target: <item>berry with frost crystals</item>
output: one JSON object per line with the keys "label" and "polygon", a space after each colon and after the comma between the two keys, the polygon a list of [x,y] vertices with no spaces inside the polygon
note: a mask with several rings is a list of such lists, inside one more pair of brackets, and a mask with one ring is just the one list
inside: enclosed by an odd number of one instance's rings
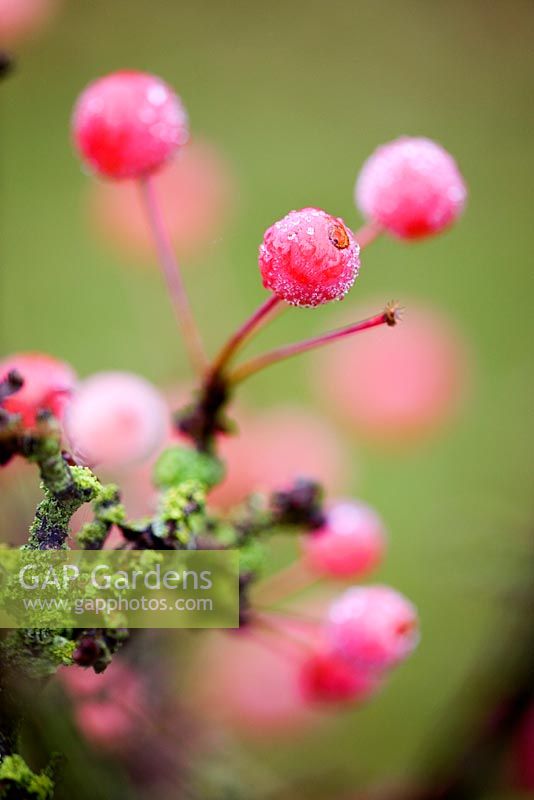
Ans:
{"label": "berry with frost crystals", "polygon": [[292,211],[275,223],[266,231],[259,253],[259,264],[264,286],[272,291],[280,298],[293,305],[313,307],[329,301],[342,299],[352,286],[359,270],[359,247],[352,233],[339,218],[334,217],[319,209],[307,208],[298,211]]}
{"label": "berry with frost crystals", "polygon": [[92,465],[99,464],[121,466],[142,461],[154,453],[164,440],[167,431],[168,415],[166,405],[159,393],[149,382],[133,374],[120,372],[103,372],[92,376],[81,383],[71,401],[64,421],[67,435],[74,451],[83,462]]}
{"label": "berry with frost crystals", "polygon": [[318,703],[360,702],[368,698],[377,688],[378,680],[367,672],[359,670],[337,653],[327,651],[316,653],[308,657],[302,666],[300,674],[300,685],[304,696],[309,702]]}
{"label": "berry with frost crystals", "polygon": [[366,161],[357,180],[355,192],[356,203],[366,218],[400,238],[415,239],[438,233],[452,224],[464,209],[467,192],[463,178],[452,156],[438,144],[426,138],[402,137],[378,148]]}
{"label": "berry with frost crystals", "polygon": [[167,161],[188,138],[188,124],[187,115],[180,100],[168,85],[158,77],[146,73],[130,71],[120,71],[99,79],[88,86],[78,99],[74,112],[72,125],[75,144],[81,156],[91,169],[104,176],[115,179],[136,178],[150,174]]}
{"label": "berry with frost crystals", "polygon": [[369,572],[381,561],[385,547],[385,535],[383,522],[373,509],[361,503],[347,501],[338,503],[327,511],[325,522],[320,528],[309,532],[302,541],[302,547],[306,563],[315,573],[334,578],[346,578],[360,576]]}
{"label": "berry with frost crystals", "polygon": [[20,414],[24,425],[31,426],[35,423],[36,415],[41,411],[51,411],[58,419],[62,416],[65,406],[76,383],[76,375],[69,365],[46,354],[28,352],[17,354],[0,361],[0,381],[6,378],[10,371],[17,371],[23,379],[24,383],[19,390],[5,399],[2,404],[3,408],[10,413]]}
{"label": "berry with frost crystals", "polygon": [[333,650],[353,665],[373,671],[379,671],[390,668],[404,660],[415,648],[419,640],[418,621],[416,609],[404,596],[389,587],[381,586],[351,587],[337,599],[330,608],[327,625],[327,636]]}

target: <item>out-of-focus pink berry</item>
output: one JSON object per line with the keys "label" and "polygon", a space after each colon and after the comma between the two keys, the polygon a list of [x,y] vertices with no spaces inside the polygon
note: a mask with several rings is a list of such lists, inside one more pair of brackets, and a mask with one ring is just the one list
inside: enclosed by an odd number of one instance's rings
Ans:
{"label": "out-of-focus pink berry", "polygon": [[[290,736],[312,724],[315,718],[301,689],[300,678],[302,656],[298,646],[284,641],[284,634],[279,635],[245,630],[234,635],[210,634],[198,651],[193,672],[194,680],[189,696],[196,707],[196,711],[211,722],[222,723],[240,732],[259,737]],[[289,626],[287,632],[290,637],[291,633]]]}
{"label": "out-of-focus pink berry", "polygon": [[133,518],[151,515],[155,512],[158,500],[158,492],[153,481],[153,468],[163,448],[187,444],[172,424],[172,414],[190,402],[193,390],[191,386],[181,385],[176,385],[162,391],[162,396],[166,405],[166,427],[164,437],[160,447],[140,463],[127,464],[121,467],[112,468],[104,471],[106,480],[116,483],[121,487],[121,499],[126,509],[129,518]]}
{"label": "out-of-focus pink berry", "polygon": [[92,669],[73,666],[62,668],[57,673],[63,685],[73,699],[93,698],[108,699],[121,691],[128,702],[143,694],[142,683],[138,673],[130,665],[116,658],[104,672],[97,674]]}
{"label": "out-of-focus pink berry", "polygon": [[294,407],[279,407],[253,415],[244,413],[238,415],[239,435],[222,438],[219,444],[220,453],[227,466],[226,476],[223,482],[210,493],[210,501],[216,505],[227,507],[238,503],[253,491],[267,491],[283,487],[294,481],[296,477],[307,477],[317,479],[330,491],[337,491],[349,474],[353,477],[355,469],[353,465],[349,465],[346,451],[334,430],[322,419],[307,410]]}
{"label": "out-of-focus pink berry", "polygon": [[[321,375],[316,387],[362,439],[388,446],[414,443],[423,439],[449,420],[458,410],[465,395],[467,380],[468,348],[459,333],[447,318],[433,310],[408,301],[401,323],[394,328],[380,328],[338,343],[316,361],[314,375]],[[355,315],[367,317],[370,308]]]}
{"label": "out-of-focus pink berry", "polygon": [[[186,263],[206,253],[215,243],[231,215],[235,200],[235,182],[229,166],[222,155],[212,144],[202,141],[193,141],[153,177],[167,230],[176,250]],[[137,186],[129,182],[112,183],[92,182],[87,185],[90,192],[89,212],[97,230],[107,241],[129,257],[145,262],[153,257],[153,241]]]}
{"label": "out-of-focus pink berry", "polygon": [[46,25],[58,6],[58,0],[0,0],[0,46],[13,46],[37,33]]}
{"label": "out-of-focus pink berry", "polygon": [[95,746],[107,750],[120,750],[134,735],[139,722],[132,710],[116,702],[101,700],[90,700],[79,703],[74,710],[74,716],[77,726],[86,739]]}
{"label": "out-of-focus pink berry", "polygon": [[438,233],[452,224],[464,209],[467,193],[465,183],[455,161],[449,153],[437,143],[425,138],[402,137],[378,148],[365,163],[357,180],[355,192],[356,202],[365,217],[400,238],[415,239]]}
{"label": "out-of-focus pink berry", "polygon": [[132,71],[120,71],[99,79],[88,86],[80,96],[75,107],[72,121],[74,141],[81,156],[91,169],[103,176],[115,179],[138,178],[154,172],[166,162],[188,138],[188,124],[187,115],[179,98],[166,83],[154,75]]}
{"label": "out-of-focus pink berry", "polygon": [[341,220],[315,208],[306,208],[299,211],[292,211],[267,229],[259,251],[259,264],[264,286],[292,305],[313,307],[329,301],[342,299],[353,285],[359,270],[359,247],[352,233]]}
{"label": "out-of-focus pink berry", "polygon": [[417,645],[419,638],[418,618],[416,610],[412,603],[395,590],[385,586],[371,586],[367,587],[353,587],[344,592],[331,606],[327,626],[327,638],[334,652],[346,659],[349,663],[362,669],[378,672],[392,667],[407,658]]}
{"label": "out-of-focus pink berry", "polygon": [[141,461],[151,455],[163,441],[167,428],[167,410],[165,402],[157,390],[148,382],[137,375],[121,372],[102,372],[94,375],[82,382],[73,396],[65,418],[66,432],[74,452],[84,463],[118,466]]}
{"label": "out-of-focus pink berry", "polygon": [[316,574],[340,579],[360,576],[366,574],[379,564],[385,550],[385,534],[383,522],[375,511],[362,503],[350,501],[336,503],[327,511],[325,524],[321,528],[307,533],[301,540],[306,565]]}
{"label": "out-of-focus pink berry", "polygon": [[119,750],[131,741],[138,728],[140,720],[145,718],[146,706],[146,696],[143,684],[139,676],[133,669],[123,662],[116,660],[102,673],[97,675],[93,670],[71,667],[60,670],[58,674],[74,704],[74,717],[78,727],[83,734],[93,745],[109,750]]}
{"label": "out-of-focus pink berry", "polygon": [[21,389],[4,400],[2,405],[8,412],[20,414],[25,425],[30,426],[34,424],[36,415],[41,410],[51,411],[56,417],[60,419],[76,383],[76,375],[69,365],[46,354],[28,352],[16,354],[5,359],[0,362],[0,380],[4,379],[10,371],[15,370],[23,377],[24,383]]}
{"label": "out-of-focus pink berry", "polygon": [[346,702],[355,703],[362,702],[370,697],[378,687],[378,679],[367,671],[363,671],[353,666],[342,656],[334,652],[326,651],[311,654],[303,663],[300,674],[300,685],[305,698],[312,703],[321,703],[325,704]]}

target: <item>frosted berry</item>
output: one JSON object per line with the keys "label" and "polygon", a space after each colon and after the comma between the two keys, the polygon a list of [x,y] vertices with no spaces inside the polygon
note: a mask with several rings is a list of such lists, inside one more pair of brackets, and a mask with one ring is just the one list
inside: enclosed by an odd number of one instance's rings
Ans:
{"label": "frosted berry", "polygon": [[403,595],[388,587],[380,586],[354,587],[347,590],[331,605],[327,626],[327,634],[333,651],[345,658],[348,662],[360,668],[379,671],[389,668],[401,662],[415,649],[419,638],[417,613],[414,606]]}
{"label": "frosted berry", "polygon": [[22,388],[5,399],[2,404],[3,408],[12,413],[20,414],[23,422],[27,426],[32,426],[35,422],[36,414],[43,410],[51,411],[57,418],[61,418],[64,412],[65,406],[76,383],[76,375],[69,365],[46,354],[28,352],[14,355],[0,361],[0,380],[4,379],[10,371],[15,370],[21,375],[24,381]]}
{"label": "frosted berry", "polygon": [[368,698],[376,689],[378,685],[377,679],[368,672],[357,669],[343,657],[336,653],[327,651],[315,653],[308,657],[301,667],[300,678],[300,685],[305,699],[312,703],[322,703],[361,702]]}
{"label": "frosted berry", "polygon": [[383,522],[373,509],[361,503],[347,501],[338,503],[327,510],[325,523],[321,528],[309,532],[302,540],[302,547],[306,564],[317,574],[340,579],[360,576],[367,573],[379,564],[385,549],[385,534]]}
{"label": "frosted berry", "polygon": [[71,401],[65,420],[65,428],[73,450],[81,461],[90,465],[98,464],[120,466],[142,461],[156,451],[161,444],[167,431],[167,407],[159,392],[148,382],[133,374],[118,372],[103,372],[92,376],[81,383]]}
{"label": "frosted berry", "polygon": [[112,179],[137,178],[154,172],[175,153],[177,149],[187,141],[188,135],[187,115],[180,100],[170,87],[158,77],[140,72],[123,71],[113,73],[90,84],[80,96],[75,107],[72,124],[75,144],[82,158],[95,172]]}
{"label": "frosted berry", "polygon": [[319,209],[306,208],[299,211],[293,211],[267,229],[259,251],[259,264],[264,286],[274,292],[277,296],[293,305],[313,307],[329,301],[342,299],[352,286],[359,270],[359,247],[352,233],[339,218],[334,217]]}
{"label": "frosted berry", "polygon": [[463,178],[452,156],[438,144],[426,138],[402,137],[378,148],[365,163],[357,180],[355,194],[357,205],[366,217],[400,238],[415,239],[438,233],[453,223],[463,210],[465,204],[467,192]]}

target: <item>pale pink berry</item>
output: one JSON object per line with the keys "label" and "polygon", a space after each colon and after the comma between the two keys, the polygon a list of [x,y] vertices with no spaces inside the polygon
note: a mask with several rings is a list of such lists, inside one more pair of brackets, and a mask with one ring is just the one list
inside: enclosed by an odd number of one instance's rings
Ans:
{"label": "pale pink berry", "polygon": [[351,501],[344,501],[336,504],[327,510],[325,522],[321,528],[308,532],[301,541],[306,565],[316,574],[339,579],[358,577],[368,573],[380,563],[385,549],[385,532],[382,520],[374,510],[362,503]]}
{"label": "pale pink berry", "polygon": [[120,750],[133,739],[137,731],[138,721],[134,710],[124,706],[122,702],[114,702],[102,700],[92,700],[79,703],[74,710],[74,716],[77,727],[86,739],[96,748],[113,751]]}
{"label": "pale pink berry", "polygon": [[[318,390],[360,438],[387,447],[413,445],[437,431],[457,413],[467,393],[469,355],[465,341],[450,319],[435,310],[407,300],[401,323],[393,329],[383,328],[340,342],[327,353],[320,354],[314,365],[313,378]],[[356,313],[356,318],[369,316],[374,308],[372,304]]]}
{"label": "pale pink berry", "polygon": [[106,471],[106,479],[116,483],[121,486],[121,499],[130,518],[142,517],[154,514],[157,507],[159,493],[153,482],[153,472],[155,464],[162,450],[169,447],[187,444],[172,423],[172,418],[177,409],[185,407],[191,400],[193,388],[185,383],[162,390],[162,396],[166,404],[166,426],[163,440],[158,448],[147,458],[140,463],[127,464]]}
{"label": "pale pink berry", "polygon": [[59,4],[57,0],[0,0],[0,45],[11,47],[36,34],[44,28],[54,13]]}
{"label": "pale pink berry", "polygon": [[267,229],[259,251],[259,264],[264,286],[289,303],[298,306],[316,306],[329,301],[342,299],[353,285],[359,270],[359,247],[352,233],[341,220],[315,208],[306,208],[299,211],[293,211]]}
{"label": "pale pink berry", "polygon": [[66,432],[74,452],[85,463],[92,465],[98,464],[119,466],[142,461],[155,452],[163,440],[167,429],[167,407],[159,392],[148,382],[137,375],[121,372],[104,372],[93,375],[80,384],[70,403],[65,419]]}
{"label": "pale pink berry", "polygon": [[329,704],[336,703],[361,703],[370,697],[378,687],[378,679],[367,671],[359,669],[351,664],[340,654],[330,651],[312,653],[303,663],[300,674],[300,686],[306,700],[311,703]]}
{"label": "pale pink berry", "polygon": [[467,191],[463,178],[452,156],[440,145],[426,138],[402,137],[378,148],[365,163],[357,180],[355,194],[357,204],[366,218],[400,238],[415,239],[438,233],[452,224],[462,212],[466,201]]}
{"label": "pale pink berry", "polygon": [[419,640],[418,619],[416,610],[412,603],[395,590],[385,586],[371,586],[367,587],[353,587],[344,592],[331,606],[327,626],[327,636],[333,651],[345,658],[348,662],[363,669],[379,672],[392,667],[404,660],[415,648]]}
{"label": "pale pink berry", "polygon": [[74,666],[62,668],[57,673],[65,689],[74,700],[88,699],[90,698],[111,699],[120,694],[125,698],[127,702],[131,702],[142,697],[144,691],[142,682],[138,673],[126,662],[116,659],[104,672],[96,674],[93,669]]}
{"label": "pale pink berry", "polygon": [[4,400],[2,404],[7,411],[21,415],[23,423],[27,426],[32,426],[39,411],[50,411],[58,418],[62,417],[65,407],[76,384],[76,374],[69,365],[47,354],[28,352],[10,356],[0,362],[0,381],[4,379],[10,371],[15,370],[21,375],[24,381],[22,388]]}
{"label": "pale pink berry", "polygon": [[211,633],[197,650],[188,695],[194,704],[196,713],[205,718],[208,724],[220,727],[221,723],[244,734],[261,738],[290,737],[307,728],[315,721],[310,705],[301,688],[300,673],[305,650],[291,639],[293,629],[282,622],[280,634],[245,629],[236,634]]}
{"label": "pale pink berry", "polygon": [[128,665],[116,659],[102,674],[96,674],[93,670],[74,667],[61,669],[58,674],[74,705],[74,717],[80,731],[95,746],[108,750],[121,749],[132,741],[132,737],[138,730],[138,720],[146,716],[147,709],[145,688],[138,674]]}
{"label": "pale pink berry", "polygon": [[103,176],[115,179],[138,178],[152,173],[164,164],[188,138],[188,124],[187,115],[179,98],[165,82],[152,74],[130,71],[122,71],[113,73],[90,84],[80,96],[75,107],[72,122],[74,142],[82,158],[91,169]]}
{"label": "pale pink berry", "polygon": [[[194,140],[153,177],[167,231],[177,252],[186,262],[205,257],[213,248],[232,215],[235,204],[236,189],[234,176],[223,154],[210,142]],[[138,188],[133,182],[103,182],[88,182],[90,221],[98,235],[124,255],[144,264],[153,262],[153,240]]]}
{"label": "pale pink berry", "polygon": [[330,491],[339,491],[349,471],[353,478],[358,466],[354,462],[349,465],[347,452],[336,431],[322,418],[308,410],[293,406],[282,406],[254,414],[241,412],[236,415],[240,435],[220,438],[219,451],[228,468],[224,481],[210,493],[210,501],[218,506],[227,507],[242,501],[250,493],[256,491],[270,491],[284,487],[299,477],[306,477],[318,480]]}

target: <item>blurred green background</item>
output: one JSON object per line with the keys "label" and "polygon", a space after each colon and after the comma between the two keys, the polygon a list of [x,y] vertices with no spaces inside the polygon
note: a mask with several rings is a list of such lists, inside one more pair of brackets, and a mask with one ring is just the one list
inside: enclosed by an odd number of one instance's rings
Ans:
{"label": "blurred green background", "polygon": [[[392,456],[353,444],[359,467],[353,489],[379,509],[392,530],[389,556],[379,577],[405,592],[420,608],[423,633],[421,648],[376,701],[363,711],[343,713],[303,741],[259,748],[264,770],[299,785],[321,779],[342,790],[378,778],[414,774],[428,739],[437,732],[442,718],[457,709],[459,687],[477,685],[481,647],[495,639],[515,611],[506,594],[520,573],[534,521],[532,497],[532,447],[533,231],[534,5],[528,0],[505,2],[422,0],[272,0],[268,3],[215,0],[67,0],[46,34],[20,49],[16,74],[3,85],[2,144],[1,344],[3,353],[37,348],[67,359],[83,375],[99,369],[132,369],[163,385],[187,375],[187,367],[159,273],[124,264],[93,236],[83,213],[88,180],[69,144],[69,119],[76,94],[93,78],[124,66],[157,72],[176,88],[189,110],[193,132],[217,143],[228,156],[239,182],[238,215],[207,263],[199,263],[185,273],[193,303],[212,350],[263,297],[257,266],[257,247],[266,226],[292,208],[316,204],[358,225],[351,192],[359,167],[376,145],[402,134],[426,135],[441,142],[457,159],[469,185],[469,204],[462,222],[446,235],[412,246],[384,238],[365,253],[361,275],[346,305],[371,297],[426,298],[456,319],[473,352],[472,396],[460,420],[442,436],[406,454]],[[317,404],[309,387],[310,359],[274,368],[242,389],[247,404],[261,406],[287,401]],[[337,309],[291,310],[261,337],[260,347],[325,329]]]}

